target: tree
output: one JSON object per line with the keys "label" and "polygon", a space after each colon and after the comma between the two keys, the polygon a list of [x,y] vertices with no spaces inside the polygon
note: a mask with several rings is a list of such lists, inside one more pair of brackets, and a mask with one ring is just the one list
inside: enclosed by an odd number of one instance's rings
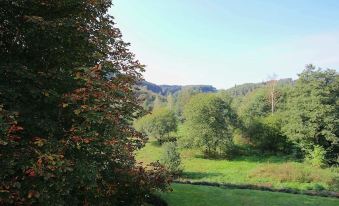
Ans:
{"label": "tree", "polygon": [[101,205],[139,205],[145,200],[145,196],[157,188],[166,189],[167,177],[161,166],[153,165],[155,170],[147,170],[136,164],[133,152],[143,146],[145,138],[131,127],[130,123],[142,111],[136,100],[133,87],[140,80],[143,67],[128,49],[128,44],[121,39],[121,33],[107,13],[112,1],[41,1],[37,0],[27,1],[3,0],[0,4],[0,160],[1,168],[0,175],[1,205],[21,204],[26,205],[66,205],[96,205],[99,201]]}
{"label": "tree", "polygon": [[217,95],[213,94],[198,94],[193,96],[189,102],[185,107],[184,112],[184,116],[186,120],[184,123],[185,137],[195,143],[195,145],[204,149],[206,155],[213,156],[217,154],[217,150],[221,153],[225,152],[224,151],[223,147],[230,144],[233,126],[236,118],[235,114],[230,105]]}
{"label": "tree", "polygon": [[288,138],[298,145],[303,151],[312,150],[315,145],[323,147],[326,151],[326,158],[333,162],[337,161],[339,150],[339,120],[339,108],[338,104],[339,88],[339,78],[338,73],[334,70],[326,69],[328,70],[317,69],[312,65],[307,65],[305,70],[300,74],[295,86],[291,93],[287,103],[287,109],[285,121],[283,129]]}
{"label": "tree", "polygon": [[171,92],[167,97],[167,106],[169,110],[174,111],[175,101],[174,97],[173,96]]}
{"label": "tree", "polygon": [[200,93],[199,92],[197,89],[189,87],[184,87],[178,94],[177,100],[176,103],[175,111],[177,116],[178,116],[181,121],[183,120],[183,113],[185,105],[190,101],[190,98],[196,94]]}
{"label": "tree", "polygon": [[243,98],[242,103],[239,107],[238,112],[241,117],[246,119],[254,117],[261,117],[265,116],[269,114],[271,110],[271,106],[267,100],[267,90],[264,88],[260,88],[256,90],[255,90],[247,95]]}
{"label": "tree", "polygon": [[143,132],[152,137],[156,138],[160,144],[161,144],[166,141],[170,140],[170,134],[171,132],[175,132],[177,129],[177,120],[175,114],[171,111],[166,108],[159,108],[154,110],[151,114],[146,115],[135,122],[135,126],[139,131]]}
{"label": "tree", "polygon": [[163,107],[164,106],[164,102],[162,101],[160,96],[158,95],[156,95],[153,105],[153,109],[156,110]]}
{"label": "tree", "polygon": [[273,114],[275,112],[275,108],[278,101],[279,93],[276,88],[277,84],[277,81],[274,76],[267,82],[268,90],[268,101],[271,106],[271,113]]}
{"label": "tree", "polygon": [[166,142],[163,146],[164,150],[160,161],[167,169],[170,172],[175,175],[179,175],[181,173],[182,169],[180,166],[181,164],[181,159],[179,151],[178,153],[176,142]]}

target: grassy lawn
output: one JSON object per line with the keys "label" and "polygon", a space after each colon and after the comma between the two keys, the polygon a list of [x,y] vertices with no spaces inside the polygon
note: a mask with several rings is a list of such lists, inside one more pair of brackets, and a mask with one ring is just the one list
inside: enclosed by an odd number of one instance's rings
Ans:
{"label": "grassy lawn", "polygon": [[[334,176],[338,174],[338,169],[325,169],[315,168],[303,163],[299,163],[282,157],[240,157],[230,161],[222,160],[204,159],[198,150],[184,150],[180,150],[182,158],[184,170],[181,180],[200,181],[239,184],[250,184],[262,186],[268,186],[274,188],[289,188],[305,190],[310,189],[314,189],[318,190],[325,189],[330,189],[329,184]],[[162,148],[152,139],[145,147],[137,153],[137,159],[145,163],[146,164],[160,159],[162,152]]]}
{"label": "grassy lawn", "polygon": [[173,192],[165,193],[161,193],[160,196],[171,206],[261,206],[265,205],[276,206],[335,206],[339,205],[339,199],[333,198],[317,197],[311,196],[290,194],[274,192],[261,191],[241,189],[225,189],[216,187],[192,185],[178,184],[172,184]]}

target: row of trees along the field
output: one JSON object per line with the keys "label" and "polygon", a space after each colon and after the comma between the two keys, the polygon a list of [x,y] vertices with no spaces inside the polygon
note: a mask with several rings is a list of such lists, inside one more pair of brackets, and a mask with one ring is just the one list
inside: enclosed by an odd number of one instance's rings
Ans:
{"label": "row of trees along the field", "polygon": [[[315,166],[322,166],[328,164],[338,164],[339,156],[339,80],[338,73],[334,70],[328,70],[317,69],[312,65],[307,65],[305,70],[301,73],[296,81],[283,82],[272,80],[260,86],[249,85],[250,92],[241,95],[234,89],[214,93],[201,93],[195,90],[184,90],[174,95],[168,95],[166,100],[163,96],[161,101],[155,102],[153,111],[135,122],[135,126],[138,130],[156,138],[160,143],[177,140],[178,146],[200,148],[206,156],[230,158],[245,151],[275,154],[291,154],[297,158],[304,158]],[[241,86],[241,91],[248,90]]]}
{"label": "row of trees along the field", "polygon": [[164,168],[155,163],[146,170],[134,160],[134,151],[144,145],[146,139],[131,127],[131,123],[143,110],[137,103],[133,88],[136,83],[140,81],[144,68],[127,48],[128,44],[123,41],[119,29],[115,27],[112,16],[106,14],[113,3],[109,0],[73,1],[66,0],[50,1],[32,0],[28,1],[14,0],[3,0],[0,4],[0,174],[0,205],[141,205],[149,194],[156,189],[165,189],[169,182]]}

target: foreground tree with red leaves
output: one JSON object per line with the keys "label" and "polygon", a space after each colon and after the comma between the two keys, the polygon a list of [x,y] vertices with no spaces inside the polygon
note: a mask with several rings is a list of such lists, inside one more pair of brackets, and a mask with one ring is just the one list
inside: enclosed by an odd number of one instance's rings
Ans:
{"label": "foreground tree with red leaves", "polygon": [[168,183],[167,174],[160,165],[154,164],[147,170],[136,163],[133,153],[144,145],[146,139],[131,127],[131,121],[137,117],[142,110],[138,105],[133,90],[135,83],[141,79],[142,66],[128,49],[128,44],[121,39],[121,32],[115,27],[111,17],[106,13],[112,2],[108,0],[63,0],[59,1],[39,0],[26,1],[18,0],[5,0],[0,2],[0,165],[0,204],[77,205],[141,205],[149,194],[157,189],[166,190]]}

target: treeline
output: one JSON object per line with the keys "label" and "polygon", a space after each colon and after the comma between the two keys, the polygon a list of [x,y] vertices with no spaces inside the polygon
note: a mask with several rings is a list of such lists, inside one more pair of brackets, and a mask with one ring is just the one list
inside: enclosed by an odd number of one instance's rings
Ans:
{"label": "treeline", "polygon": [[174,95],[179,92],[183,89],[188,88],[199,90],[206,93],[209,92],[216,92],[217,90],[217,89],[210,85],[187,85],[183,86],[179,85],[156,85],[156,84],[145,81],[143,81],[138,84],[140,86],[138,87],[144,88],[154,93],[166,96],[169,94],[174,94]]}
{"label": "treeline", "polygon": [[147,111],[151,111],[154,107],[158,107],[164,105],[168,103],[174,105],[174,101],[177,102],[182,101],[182,100],[187,93],[212,93],[217,92],[217,89],[212,86],[208,85],[188,85],[184,86],[174,85],[157,85],[146,81],[142,81],[137,84],[136,88],[136,92],[139,99],[142,103],[143,108],[147,110]]}
{"label": "treeline", "polygon": [[[235,97],[244,96],[257,89],[260,88],[267,86],[267,84],[271,81],[266,81],[268,82],[254,83],[247,83],[239,85],[235,85],[234,87],[227,89],[227,93],[228,92],[233,96]],[[281,85],[281,86],[284,85],[294,84],[294,80],[293,82],[292,78],[285,78],[287,79],[282,79],[276,80],[276,84]]]}
{"label": "treeline", "polygon": [[244,95],[239,95],[234,89],[212,93],[205,93],[192,89],[183,90],[174,96],[170,94],[161,101],[154,102],[153,111],[135,122],[135,126],[138,130],[156,138],[161,143],[169,141],[177,142],[180,147],[200,148],[206,157],[231,158],[245,152],[291,155],[299,159],[304,159],[314,165],[321,166],[339,164],[339,117],[339,80],[338,73],[334,70],[316,68],[312,65],[307,65],[296,81],[288,79],[282,81],[272,80],[264,83]]}

